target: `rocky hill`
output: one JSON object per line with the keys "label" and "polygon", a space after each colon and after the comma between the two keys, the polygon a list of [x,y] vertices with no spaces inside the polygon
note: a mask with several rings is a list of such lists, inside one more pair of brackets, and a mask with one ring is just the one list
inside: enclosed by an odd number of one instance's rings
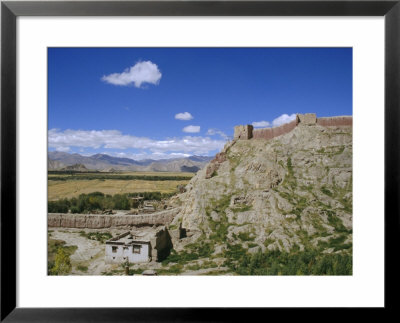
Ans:
{"label": "rocky hill", "polygon": [[53,160],[48,157],[48,170],[54,170],[63,168],[65,165],[59,161],[57,160]]}
{"label": "rocky hill", "polygon": [[60,171],[67,171],[82,172],[86,172],[89,170],[84,166],[86,165],[80,164],[75,164],[73,165],[67,166],[60,169]]}
{"label": "rocky hill", "polygon": [[[299,123],[292,131],[269,140],[259,139],[242,140],[237,139],[227,144],[214,160],[195,175],[186,187],[186,191],[173,199],[172,203],[181,207],[181,212],[175,217],[171,228],[179,228],[179,238],[174,241],[174,248],[178,254],[186,254],[202,248],[209,248],[208,256],[223,259],[236,268],[238,259],[233,256],[238,250],[245,254],[250,253],[274,251],[282,252],[307,251],[311,250],[317,254],[348,254],[351,258],[352,248],[352,127],[347,125],[339,127]],[[352,265],[347,263],[347,270]]]}

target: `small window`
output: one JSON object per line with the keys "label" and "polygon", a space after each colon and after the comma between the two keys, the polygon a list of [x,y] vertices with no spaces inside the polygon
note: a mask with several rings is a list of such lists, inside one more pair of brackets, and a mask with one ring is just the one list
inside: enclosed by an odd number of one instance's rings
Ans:
{"label": "small window", "polygon": [[136,254],[140,254],[141,248],[141,246],[139,245],[133,245],[132,252],[132,253]]}
{"label": "small window", "polygon": [[128,250],[128,247],[124,246],[123,249],[124,250]]}
{"label": "small window", "polygon": [[115,253],[117,252],[118,248],[117,246],[112,246],[112,252]]}

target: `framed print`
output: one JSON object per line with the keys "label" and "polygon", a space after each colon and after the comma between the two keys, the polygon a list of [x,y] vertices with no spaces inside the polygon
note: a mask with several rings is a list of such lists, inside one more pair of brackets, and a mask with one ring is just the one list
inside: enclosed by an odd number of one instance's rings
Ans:
{"label": "framed print", "polygon": [[234,321],[238,308],[251,314],[263,309],[311,307],[328,308],[370,307],[391,309],[394,304],[388,292],[398,281],[392,273],[395,235],[398,231],[398,192],[399,24],[400,4],[396,1],[207,1],[39,2],[6,1],[2,2],[1,197],[1,319],[7,321],[173,321],[211,320]]}

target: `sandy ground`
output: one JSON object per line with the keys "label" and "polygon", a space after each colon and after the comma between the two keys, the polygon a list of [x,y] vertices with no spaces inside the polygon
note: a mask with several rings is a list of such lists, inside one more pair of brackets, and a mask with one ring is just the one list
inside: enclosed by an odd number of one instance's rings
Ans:
{"label": "sandy ground", "polygon": [[210,273],[218,273],[218,275],[227,275],[231,276],[233,274],[227,273],[224,272],[229,270],[230,269],[226,267],[222,267],[220,268],[211,268],[201,269],[194,271],[186,271],[180,274],[181,275],[187,276],[191,276],[204,275]]}
{"label": "sandy ground", "polygon": [[[116,268],[118,268],[118,265],[109,265],[105,264],[105,245],[98,241],[89,239],[79,234],[80,229],[53,228],[50,230],[52,239],[57,239],[65,241],[67,246],[74,245],[78,247],[76,251],[70,256],[72,267],[73,267],[71,275],[101,275],[105,271]],[[89,269],[85,272],[77,269],[78,266],[85,266]],[[93,232],[97,231],[102,232],[106,232],[103,230],[86,230],[86,232]]]}
{"label": "sandy ground", "polygon": [[[124,275],[123,267],[119,264],[105,264],[105,244],[95,240],[92,240],[80,235],[80,231],[91,232],[109,232],[114,236],[127,231],[127,229],[84,229],[62,228],[50,228],[49,231],[52,239],[62,240],[66,242],[66,246],[78,246],[76,250],[70,257],[72,268],[70,275],[101,275],[104,273],[112,273],[112,275]],[[205,268],[197,270],[188,270],[179,275],[203,275],[209,273],[221,275],[231,275],[225,272],[229,269],[222,266],[223,259],[214,259],[218,264],[220,268]],[[164,268],[161,263],[153,262],[137,264],[131,264],[130,269],[137,270],[143,271],[149,269],[159,270]],[[131,230],[141,234],[150,233],[155,233],[155,229],[148,227]],[[78,266],[87,267],[87,271],[78,269]],[[192,264],[198,263],[194,261]]]}
{"label": "sandy ground", "polygon": [[[109,272],[113,270],[119,270],[123,275],[123,267],[119,264],[105,264],[105,244],[95,240],[92,240],[80,235],[80,231],[91,232],[108,232],[115,236],[127,231],[129,229],[117,229],[113,228],[109,229],[85,229],[63,228],[49,228],[50,237],[53,239],[62,240],[66,242],[66,246],[76,246],[78,247],[74,253],[70,257],[72,267],[72,271],[70,275],[101,275],[105,272]],[[160,268],[161,264],[154,262],[141,264],[132,264],[130,268],[135,269],[140,268],[149,269],[153,269]],[[130,231],[143,234],[150,233],[155,234],[155,229],[148,227],[142,228]],[[78,266],[83,266],[89,269],[86,271],[82,271],[78,269]],[[120,273],[113,273],[114,275],[118,275]]]}

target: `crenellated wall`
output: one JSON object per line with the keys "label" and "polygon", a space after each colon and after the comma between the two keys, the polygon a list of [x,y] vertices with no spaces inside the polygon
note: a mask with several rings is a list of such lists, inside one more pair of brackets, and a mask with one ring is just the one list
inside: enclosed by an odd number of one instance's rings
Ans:
{"label": "crenellated wall", "polygon": [[268,128],[258,129],[253,130],[253,138],[256,139],[272,139],[276,137],[287,133],[293,130],[297,125],[297,120],[293,120],[292,122],[284,124],[280,126],[272,128]]}
{"label": "crenellated wall", "polygon": [[295,120],[277,127],[270,128],[254,129],[252,125],[243,125],[235,126],[234,131],[234,140],[224,147],[223,151],[217,154],[215,158],[207,165],[205,177],[207,179],[214,177],[216,175],[221,163],[223,163],[226,159],[226,153],[232,145],[236,143],[239,140],[247,140],[256,139],[269,140],[282,135],[289,133],[299,125],[307,127],[317,125],[325,127],[329,127],[352,126],[352,116],[345,116],[331,117],[317,118],[315,113],[309,113],[305,114],[297,114]]}
{"label": "crenellated wall", "polygon": [[243,126],[235,126],[235,139],[239,140],[260,139],[269,140],[274,138],[288,133],[293,130],[296,126],[300,125],[311,126],[317,125],[327,127],[352,126],[352,116],[325,117],[321,118],[317,118],[315,114],[311,113],[306,114],[298,114],[295,120],[277,127],[270,128],[254,129],[251,125]]}

